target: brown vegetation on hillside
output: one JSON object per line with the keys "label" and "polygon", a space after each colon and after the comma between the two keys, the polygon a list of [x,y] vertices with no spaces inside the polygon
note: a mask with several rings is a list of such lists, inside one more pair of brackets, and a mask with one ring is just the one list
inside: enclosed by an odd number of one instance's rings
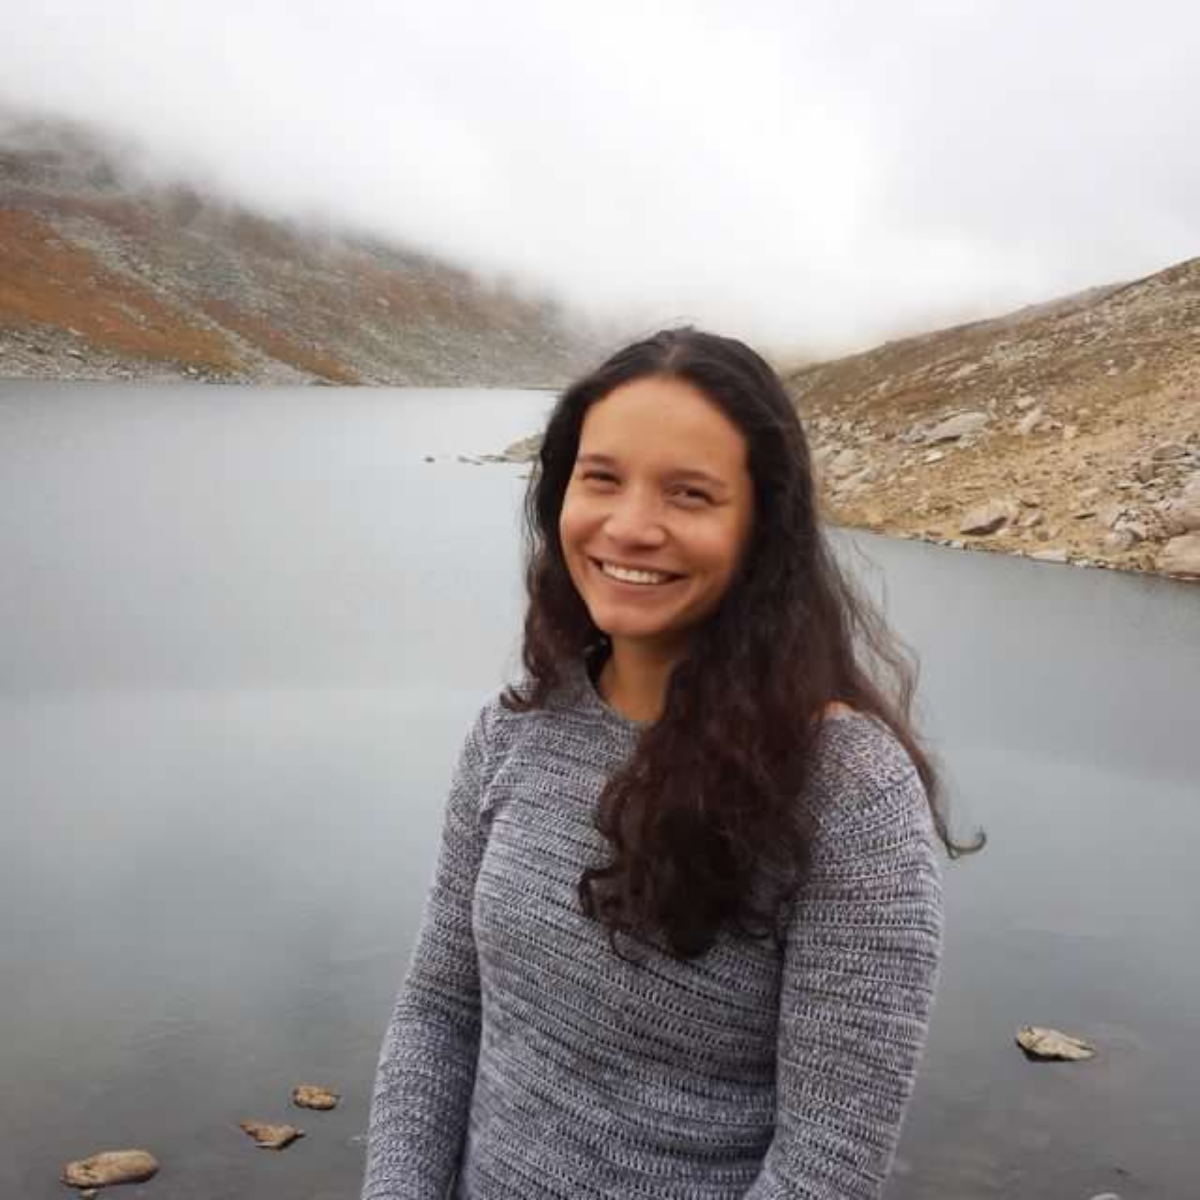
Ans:
{"label": "brown vegetation on hillside", "polygon": [[241,366],[221,333],[197,326],[188,316],[146,288],[107,269],[88,248],[63,240],[50,222],[30,212],[0,208],[0,259],[5,265],[0,277],[0,324],[43,326],[74,331],[90,346],[140,358],[183,364],[219,373],[236,372]]}
{"label": "brown vegetation on hillside", "polygon": [[396,246],[337,232],[301,227],[245,210],[178,185],[152,186],[125,178],[103,139],[63,123],[8,119],[0,109],[0,375],[76,378],[176,374],[247,381],[544,386],[566,381],[594,354],[589,336],[567,325],[553,305],[487,286],[462,270]]}

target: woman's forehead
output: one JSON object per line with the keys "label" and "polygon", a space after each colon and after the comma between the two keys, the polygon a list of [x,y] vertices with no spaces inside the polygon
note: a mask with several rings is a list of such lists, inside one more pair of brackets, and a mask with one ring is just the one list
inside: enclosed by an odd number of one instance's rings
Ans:
{"label": "woman's forehead", "polygon": [[731,472],[746,463],[746,441],[740,430],[718,407],[693,385],[677,379],[655,377],[626,383],[590,406],[584,418],[578,454],[581,460],[586,456],[601,456],[613,461],[666,465],[681,469],[721,468]]}

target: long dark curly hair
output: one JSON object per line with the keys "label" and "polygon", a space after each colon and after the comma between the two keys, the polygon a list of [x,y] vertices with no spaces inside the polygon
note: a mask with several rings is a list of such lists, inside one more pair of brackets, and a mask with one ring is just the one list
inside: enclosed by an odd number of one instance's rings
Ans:
{"label": "long dark curly hair", "polygon": [[741,565],[714,613],[693,631],[686,656],[671,673],[660,718],[642,731],[634,754],[604,787],[594,821],[611,848],[610,862],[585,870],[578,889],[583,911],[606,926],[615,953],[618,933],[681,958],[695,958],[711,948],[723,928],[745,938],[780,937],[779,913],[801,886],[809,862],[813,823],[802,802],[826,705],[837,701],[882,720],[904,746],[924,783],[937,833],[951,857],[974,848],[953,841],[941,806],[936,772],[913,729],[910,714],[916,667],[873,608],[852,586],[834,557],[819,520],[810,451],[800,420],[776,373],[754,350],[735,340],[683,327],[661,332],[623,348],[564,392],[551,413],[525,499],[527,609],[522,652],[527,679],[506,691],[503,702],[514,711],[540,708],[581,660],[596,668],[608,645],[570,579],[559,534],[559,517],[588,408],[623,384],[652,375],[684,380],[706,395],[745,436],[755,496],[753,529]]}

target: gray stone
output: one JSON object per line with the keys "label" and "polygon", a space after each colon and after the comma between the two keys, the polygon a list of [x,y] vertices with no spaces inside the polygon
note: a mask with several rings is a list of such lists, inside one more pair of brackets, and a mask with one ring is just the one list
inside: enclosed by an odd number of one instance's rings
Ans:
{"label": "gray stone", "polygon": [[1067,551],[1061,548],[1047,548],[1039,550],[1030,553],[1029,557],[1034,560],[1043,562],[1062,563],[1066,563],[1069,561]]}
{"label": "gray stone", "polygon": [[504,459],[509,462],[524,463],[536,461],[540,451],[542,438],[542,434],[534,434],[509,445],[503,452]]}
{"label": "gray stone", "polygon": [[956,440],[982,430],[988,424],[989,418],[988,413],[978,412],[966,412],[947,418],[925,433],[924,440],[928,443],[937,443]]}
{"label": "gray stone", "polygon": [[1102,506],[1097,513],[1097,517],[1101,525],[1110,530],[1114,529],[1124,514],[1124,507],[1115,501]]}
{"label": "gray stone", "polygon": [[958,528],[960,533],[979,536],[990,535],[1016,520],[1019,508],[1015,502],[1007,499],[993,499],[968,511],[960,521]]}
{"label": "gray stone", "polygon": [[1181,442],[1166,442],[1155,447],[1150,456],[1152,461],[1157,463],[1174,461],[1188,457],[1188,448]]}

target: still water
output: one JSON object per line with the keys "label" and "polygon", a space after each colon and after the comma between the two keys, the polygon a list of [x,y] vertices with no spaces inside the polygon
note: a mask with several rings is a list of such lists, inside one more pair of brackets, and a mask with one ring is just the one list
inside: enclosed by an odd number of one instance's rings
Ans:
{"label": "still water", "polygon": [[[374,1058],[431,871],[445,786],[467,720],[515,664],[521,605],[518,548],[519,467],[463,465],[454,456],[494,451],[537,427],[550,399],[540,393],[8,384],[0,391],[0,1198],[61,1196],[60,1163],[105,1148],[145,1146],[164,1164],[158,1178],[121,1195],[196,1200],[356,1197]],[[1200,871],[1200,587],[856,536],[840,540],[847,557],[921,658],[923,721],[950,782],[959,829],[987,826],[990,848],[947,869],[949,928],[940,999],[888,1200],[1195,1196],[1200,1115]],[[1020,1023],[1052,1024],[1095,1040],[1102,1054],[1083,1065],[1027,1064],[1011,1040]],[[309,1135],[282,1155],[256,1150],[235,1124],[240,1119],[295,1120]],[[328,1082],[345,1095],[329,1115],[290,1110],[287,1093],[296,1081]]]}

